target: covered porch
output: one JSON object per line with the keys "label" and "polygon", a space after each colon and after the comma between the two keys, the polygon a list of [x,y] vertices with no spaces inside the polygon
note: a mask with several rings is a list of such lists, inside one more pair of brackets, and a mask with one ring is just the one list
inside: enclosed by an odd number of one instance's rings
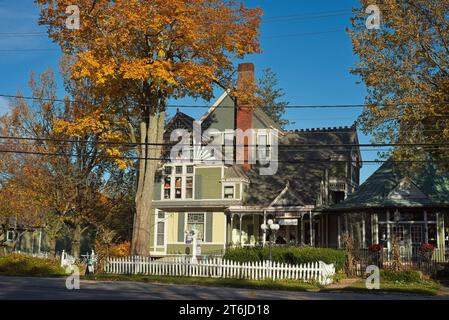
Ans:
{"label": "covered porch", "polygon": [[441,208],[421,208],[399,207],[397,208],[387,208],[367,209],[358,211],[338,212],[330,214],[336,216],[338,223],[338,231],[339,247],[343,247],[341,241],[343,236],[347,234],[353,239],[355,247],[359,249],[367,249],[371,245],[378,244],[382,245],[384,251],[391,253],[394,239],[398,240],[402,257],[412,257],[418,255],[421,245],[426,244],[430,244],[435,248],[434,255],[435,259],[442,262],[448,261],[449,235],[449,210]]}
{"label": "covered porch", "polygon": [[276,223],[280,225],[280,229],[273,235],[272,241],[278,245],[305,246],[330,247],[338,247],[337,243],[336,220],[332,217],[320,213],[314,212],[312,206],[304,207],[266,208],[230,208],[227,212],[227,240],[228,246],[233,247],[264,246],[269,242],[267,231],[262,230],[261,226],[271,219]]}

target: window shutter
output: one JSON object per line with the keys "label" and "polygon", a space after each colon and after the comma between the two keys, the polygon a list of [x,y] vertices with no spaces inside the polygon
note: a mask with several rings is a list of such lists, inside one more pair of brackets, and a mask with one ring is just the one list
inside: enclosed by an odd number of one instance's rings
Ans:
{"label": "window shutter", "polygon": [[178,215],[178,242],[180,242],[184,243],[185,221],[185,214],[184,212],[180,212]]}
{"label": "window shutter", "polygon": [[213,242],[213,212],[210,212],[206,213],[206,242],[210,243]]}

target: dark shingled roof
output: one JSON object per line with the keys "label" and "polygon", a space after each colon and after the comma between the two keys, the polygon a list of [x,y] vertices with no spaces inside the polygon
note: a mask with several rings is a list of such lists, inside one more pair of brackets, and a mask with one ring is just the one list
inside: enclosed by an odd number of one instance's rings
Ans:
{"label": "dark shingled roof", "polygon": [[[346,159],[350,159],[350,152],[348,146],[327,147],[315,148],[300,147],[301,144],[325,145],[332,144],[338,145],[345,144],[353,144],[358,143],[356,128],[354,127],[348,127],[302,130],[300,131],[288,132],[283,136],[279,138],[278,170],[276,174],[271,176],[264,176],[260,175],[259,166],[254,166],[246,174],[250,180],[250,184],[247,196],[244,200],[244,205],[253,206],[269,206],[285,187],[287,183],[290,183],[290,188],[296,193],[300,195],[304,205],[316,205],[320,192],[326,168],[329,169],[332,163],[316,160],[329,160],[333,157],[343,155]],[[282,147],[282,146],[295,145],[292,147]],[[292,163],[295,159],[297,163]]]}
{"label": "dark shingled roof", "polygon": [[[390,160],[385,163],[359,187],[360,188],[345,201],[331,207],[326,210],[345,210],[369,208],[410,207],[422,207],[449,206],[449,173],[445,173],[437,172],[435,165],[430,162],[417,171],[408,173],[410,170],[402,163],[394,162]],[[396,196],[402,192],[402,197]]]}

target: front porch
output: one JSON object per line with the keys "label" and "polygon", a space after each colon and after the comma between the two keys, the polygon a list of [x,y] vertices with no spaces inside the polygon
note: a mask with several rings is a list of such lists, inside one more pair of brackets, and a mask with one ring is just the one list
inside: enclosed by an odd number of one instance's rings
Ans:
{"label": "front porch", "polygon": [[262,230],[261,226],[271,219],[276,223],[280,225],[280,229],[273,235],[272,241],[279,245],[329,247],[338,248],[337,219],[334,217],[313,212],[311,208],[297,207],[299,208],[285,208],[281,210],[279,208],[255,209],[251,210],[245,209],[227,211],[227,245],[233,247],[264,246],[269,241],[267,232]]}
{"label": "front porch", "polygon": [[433,258],[440,262],[444,262],[448,261],[449,236],[449,211],[435,208],[391,208],[389,209],[379,209],[365,210],[360,212],[340,213],[335,213],[330,215],[337,216],[339,235],[339,242],[341,247],[341,240],[343,235],[348,234],[354,242],[355,248],[360,249],[368,249],[370,245],[377,244],[382,245],[384,251],[388,256],[392,253],[394,239],[398,239],[401,257],[406,259],[418,256],[422,244],[431,244],[435,249]]}

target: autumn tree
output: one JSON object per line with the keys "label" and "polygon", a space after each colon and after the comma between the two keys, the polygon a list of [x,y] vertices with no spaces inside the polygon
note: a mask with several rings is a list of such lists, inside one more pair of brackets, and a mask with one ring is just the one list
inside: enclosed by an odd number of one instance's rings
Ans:
{"label": "autumn tree", "polygon": [[264,70],[262,76],[258,79],[256,93],[257,96],[260,97],[261,103],[261,109],[275,121],[280,127],[284,128],[288,125],[293,123],[284,118],[285,113],[285,109],[288,105],[288,102],[278,100],[283,98],[285,94],[282,88],[278,88],[278,81],[276,73],[271,69],[269,68]]}
{"label": "autumn tree", "polygon": [[89,79],[103,95],[110,97],[118,104],[108,112],[122,115],[123,119],[138,118],[137,129],[130,121],[127,131],[131,140],[136,145],[139,158],[137,191],[135,196],[136,210],[133,227],[132,254],[149,255],[150,247],[150,216],[155,174],[162,149],[158,144],[163,142],[164,125],[168,99],[188,96],[208,99],[212,97],[214,84],[227,77],[233,68],[232,59],[260,51],[258,38],[261,10],[248,8],[242,3],[231,0],[154,0],[148,1],[126,0],[82,0],[76,1],[80,11],[80,28],[76,30],[68,29],[65,24],[67,7],[73,4],[71,0],[36,0],[41,9],[40,23],[48,26],[49,36],[60,45],[64,52],[72,57],[71,76],[75,80]]}
{"label": "autumn tree", "polygon": [[[6,151],[1,154],[3,164],[1,169],[3,185],[1,192],[9,192],[12,196],[1,198],[11,209],[10,214],[19,216],[20,221],[36,210],[39,215],[39,226],[46,226],[46,232],[54,242],[63,225],[71,231],[72,251],[73,256],[79,256],[81,236],[88,228],[96,228],[104,222],[107,215],[116,204],[104,190],[113,170],[121,166],[126,166],[128,160],[122,157],[116,157],[116,153],[124,153],[123,147],[115,144],[121,138],[121,133],[110,130],[110,124],[115,122],[114,117],[98,112],[90,112],[94,106],[108,101],[104,99],[100,100],[90,89],[89,83],[72,81],[63,74],[65,88],[76,101],[66,99],[62,102],[55,100],[57,90],[53,72],[49,70],[37,77],[33,75],[29,83],[34,100],[31,105],[24,98],[17,98],[12,102],[11,113],[0,120],[0,130],[3,136],[23,138],[6,140],[0,142],[0,149]],[[107,140],[107,145],[101,142]]]}
{"label": "autumn tree", "polygon": [[448,115],[449,87],[449,0],[388,0],[376,1],[381,13],[381,22],[380,29],[368,29],[366,25],[368,17],[365,10],[373,1],[361,0],[361,9],[355,9],[350,33],[354,51],[358,58],[358,62],[352,72],[360,77],[368,89],[365,109],[359,120],[363,131],[374,135],[377,142],[388,142],[402,144],[418,143],[434,145],[421,147],[402,146],[392,151],[396,159],[416,160],[428,160],[429,155],[438,160],[449,161],[449,154],[445,145],[449,140],[449,119]]}

